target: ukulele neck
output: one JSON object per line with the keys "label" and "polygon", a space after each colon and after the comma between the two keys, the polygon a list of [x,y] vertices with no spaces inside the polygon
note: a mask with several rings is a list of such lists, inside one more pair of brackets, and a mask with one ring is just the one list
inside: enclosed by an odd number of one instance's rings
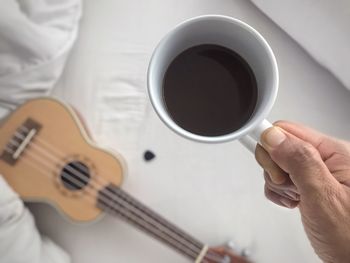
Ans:
{"label": "ukulele neck", "polygon": [[194,261],[198,258],[205,248],[205,245],[174,225],[152,210],[141,203],[117,186],[111,184],[99,191],[97,201],[97,206],[101,209],[108,213],[119,217],[155,238]]}

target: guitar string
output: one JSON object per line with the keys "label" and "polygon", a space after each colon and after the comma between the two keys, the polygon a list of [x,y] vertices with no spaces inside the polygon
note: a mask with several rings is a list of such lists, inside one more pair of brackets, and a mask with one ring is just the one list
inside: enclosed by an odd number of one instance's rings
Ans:
{"label": "guitar string", "polygon": [[[73,183],[76,187],[79,184],[81,187],[82,182],[77,180],[76,178],[72,178],[70,179],[74,179],[69,182]],[[87,191],[90,196],[94,196],[92,197],[96,198],[95,194],[93,191],[92,194],[89,194],[92,192],[88,191]],[[104,201],[106,200],[103,195],[102,198],[99,199],[102,199]],[[45,165],[48,169],[49,171],[50,166]],[[113,201],[114,200],[106,199],[109,201]],[[31,158],[32,159],[36,159],[34,160],[39,161],[35,158]],[[145,222],[148,223],[149,225],[149,222]],[[174,240],[177,242],[179,241]],[[121,205],[119,204],[118,204],[119,206]],[[74,180],[74,182],[72,181]],[[85,189],[87,189],[86,187]],[[136,214],[135,216],[137,216]],[[154,227],[153,225],[152,227]]]}
{"label": "guitar string", "polygon": [[[210,251],[211,253],[208,255],[206,256],[211,258],[215,256],[216,257],[221,257],[221,255],[214,253],[212,253],[212,251]],[[16,143],[17,142],[12,142],[12,144]],[[78,170],[75,169],[75,171],[79,172],[78,171]],[[81,180],[83,178],[79,176]],[[81,184],[82,184],[82,182],[78,182]],[[182,243],[184,242],[179,242]],[[73,179],[75,179],[74,177]],[[174,238],[173,236],[172,238]],[[85,180],[85,177],[84,178]],[[177,241],[178,243],[178,240]],[[197,254],[197,251],[196,252]]]}
{"label": "guitar string", "polygon": [[[106,212],[113,212],[120,217],[135,226],[141,230],[146,231],[150,234],[179,250],[181,253],[193,259],[197,258],[197,254],[190,250],[185,246],[184,246],[175,240],[171,239],[169,240],[166,236],[162,235],[162,232],[152,226],[150,228],[146,221],[139,220],[140,218],[132,214],[126,209],[119,205],[115,206],[116,204],[110,199],[105,199],[101,198],[101,199],[111,204],[107,209],[111,210]],[[50,167],[46,167],[48,172],[44,172],[44,170],[39,168],[29,161],[30,160],[38,162],[38,159],[34,158],[24,158],[27,157],[33,157],[33,155],[26,154],[22,156],[22,160],[26,163],[34,168],[43,174],[47,175],[50,174]],[[86,195],[81,195],[85,198],[90,201],[89,203],[93,204],[95,200],[95,196],[94,193],[89,191],[85,188]],[[77,186],[75,182],[70,181],[73,185]],[[6,150],[8,152],[12,154],[15,152]],[[221,262],[215,260],[213,262]],[[204,261],[208,263],[208,261]]]}
{"label": "guitar string", "polygon": [[[82,181],[87,182],[86,179],[86,177],[82,177],[79,175],[82,175],[78,170],[74,169],[74,170],[70,167],[69,166],[69,171],[73,173],[81,179]],[[45,154],[46,157],[49,157],[50,154],[48,152],[44,153],[42,150],[44,149],[40,149],[40,153]],[[163,226],[159,227],[159,224],[158,224],[154,226],[157,226],[155,227],[162,228],[163,231],[169,230],[170,229],[167,229]],[[115,196],[111,193],[107,192],[108,197],[113,199]],[[193,248],[193,246],[191,243],[192,249],[196,252],[202,248],[198,247],[200,248]],[[186,243],[184,244],[183,240],[176,240],[180,242],[182,241],[183,244],[187,246],[188,244]],[[53,162],[54,162],[58,161],[52,158],[49,159]],[[38,150],[37,148],[38,146],[34,144],[30,144],[33,146]],[[14,144],[18,144],[17,142],[13,141],[10,143]],[[104,188],[105,187],[100,184],[99,186],[102,188]],[[148,222],[149,223],[154,225],[154,222],[149,222],[149,219]],[[172,233],[170,233],[170,237],[174,238],[174,236],[171,236]],[[135,211],[133,208],[133,212],[135,213]],[[137,213],[140,211],[136,211],[136,215]],[[124,203],[123,205],[125,206],[125,202],[122,203]],[[71,179],[75,179],[77,178],[73,178]],[[80,182],[81,184],[83,183],[81,182]],[[152,219],[154,220],[153,217]],[[80,174],[77,174],[78,173]],[[142,215],[141,216],[142,218]]]}
{"label": "guitar string", "polygon": [[[158,214],[153,211],[150,211],[150,209],[144,205],[141,204],[139,207],[138,204],[133,202],[133,200],[127,200],[130,202],[139,209],[144,212],[150,217],[154,219],[156,221],[171,229],[179,235],[190,242],[199,249],[202,249],[203,245],[203,244],[180,229],[176,226],[164,219]],[[60,161],[64,158],[64,153],[58,150],[48,143],[44,141],[40,140],[40,138],[36,138],[37,142],[39,142],[43,147],[41,148],[44,148],[46,144],[46,149],[50,149],[50,152],[55,152],[57,157],[61,160]],[[100,186],[104,185],[109,183],[102,177],[95,177],[95,179],[96,183],[100,183],[99,187]],[[79,163],[70,165],[73,169],[79,167],[81,167],[75,170],[81,171],[85,168]],[[100,174],[103,174],[108,175],[102,169]],[[88,179],[82,178],[79,176],[84,182],[85,183]],[[127,195],[124,199],[128,199]],[[39,144],[38,146],[34,145],[35,147],[39,147]],[[119,188],[122,192],[123,192],[123,190]],[[20,138],[23,139],[23,137]]]}
{"label": "guitar string", "polygon": [[[150,209],[143,205],[142,203],[140,208],[136,204],[136,207],[146,214],[152,219],[163,225],[171,231],[183,238],[190,243],[197,247],[200,252],[204,245],[200,242],[187,234],[176,226],[165,220],[160,216],[153,211],[146,211]],[[61,155],[62,159],[64,153],[60,151],[53,146],[47,142],[37,137],[34,139],[48,147],[45,148],[51,148],[50,152],[55,151],[57,155],[52,155],[53,157],[57,157],[56,161],[59,159],[58,155]],[[101,184],[107,184],[111,183],[107,181],[102,177],[96,177],[100,183],[97,182],[97,180],[94,180],[98,186],[104,186]],[[86,177],[81,177],[82,173],[78,169],[74,169],[73,172],[75,172],[74,170],[79,173],[78,176],[84,183],[88,183]],[[214,257],[222,257],[222,256],[212,251],[208,251],[208,255]],[[28,130],[25,126],[21,126],[20,129],[25,132],[28,132]],[[22,139],[24,138],[23,135],[16,132],[20,137]],[[152,212],[156,216],[159,218],[152,218]],[[40,147],[41,146],[33,145],[36,147]],[[123,192],[123,190],[119,188],[119,190]],[[142,208],[146,208],[145,212]],[[135,204],[131,203],[130,204],[135,206]],[[42,146],[41,148],[45,150]],[[160,223],[159,221],[160,218]]]}

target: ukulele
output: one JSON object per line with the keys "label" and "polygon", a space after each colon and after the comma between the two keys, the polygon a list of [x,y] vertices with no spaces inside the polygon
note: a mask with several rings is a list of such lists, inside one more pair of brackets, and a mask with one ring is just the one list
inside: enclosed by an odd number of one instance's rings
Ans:
{"label": "ukulele", "polygon": [[40,200],[49,202],[57,207],[72,220],[81,222],[94,220],[104,212],[118,217],[133,225],[197,263],[245,263],[249,261],[224,248],[211,248],[191,236],[140,202],[120,188],[125,170],[125,166],[121,157],[106,150],[97,147],[90,139],[82,123],[75,112],[71,108],[60,102],[51,98],[38,98],[30,101],[22,105],[4,120],[0,128],[0,172],[15,191],[25,200]]}

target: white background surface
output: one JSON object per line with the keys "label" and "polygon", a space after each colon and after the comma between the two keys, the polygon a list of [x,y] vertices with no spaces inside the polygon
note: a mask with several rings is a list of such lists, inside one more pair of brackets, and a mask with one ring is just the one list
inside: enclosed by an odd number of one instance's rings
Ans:
{"label": "white background surface", "polygon": [[[256,262],[266,263],[277,262],[291,263],[298,262],[319,262],[308,242],[303,231],[298,212],[276,207],[263,197],[263,186],[262,171],[255,162],[253,156],[237,142],[215,145],[200,144],[188,141],[175,135],[162,124],[147,103],[143,122],[140,113],[135,124],[130,126],[130,136],[125,139],[108,134],[109,143],[126,157],[129,167],[129,174],[125,181],[123,188],[201,240],[211,245],[219,245],[232,238],[239,246],[249,247]],[[280,87],[279,94],[269,120],[286,119],[302,122],[330,134],[350,140],[349,130],[350,94],[334,77],[322,68],[290,38],[249,2],[245,0],[168,0],[128,1],[102,0],[98,1],[86,0],[81,29],[78,41],[55,93],[71,103],[82,112],[93,132],[101,132],[95,126],[99,106],[94,103],[95,89],[102,88],[103,83],[117,90],[120,79],[142,92],[146,92],[146,72],[150,55],[157,42],[168,30],[186,18],[202,14],[214,13],[229,15],[247,22],[263,34],[275,52],[280,72]],[[153,262],[186,263],[186,259],[119,220],[107,216],[95,223],[79,226],[68,221],[48,205],[30,205],[36,216],[39,228],[71,253],[74,263],[111,262],[125,263]],[[158,156],[151,162],[145,163],[141,157],[145,149],[151,149]],[[143,112],[145,100],[139,99],[139,112]]]}

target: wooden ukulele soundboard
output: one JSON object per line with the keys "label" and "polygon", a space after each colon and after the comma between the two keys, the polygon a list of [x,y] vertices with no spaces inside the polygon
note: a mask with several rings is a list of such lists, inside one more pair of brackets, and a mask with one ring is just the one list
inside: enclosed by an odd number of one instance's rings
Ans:
{"label": "wooden ukulele soundboard", "polygon": [[121,156],[100,148],[92,142],[82,124],[73,110],[65,104],[51,98],[39,98],[28,102],[22,105],[5,120],[0,128],[0,172],[15,191],[25,200],[43,200],[53,204],[74,221],[90,221],[95,219],[103,212],[119,217],[167,245],[197,263],[244,263],[249,261],[224,248],[211,248],[191,236],[140,202],[120,188],[125,170]]}

